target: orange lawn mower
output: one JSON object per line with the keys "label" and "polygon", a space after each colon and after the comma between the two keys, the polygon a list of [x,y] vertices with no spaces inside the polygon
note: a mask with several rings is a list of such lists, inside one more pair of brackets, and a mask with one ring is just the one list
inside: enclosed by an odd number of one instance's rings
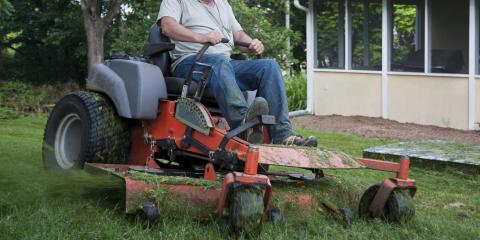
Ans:
{"label": "orange lawn mower", "polygon": [[[386,218],[393,221],[408,219],[415,213],[412,198],[416,193],[415,181],[408,178],[409,160],[403,157],[398,163],[352,157],[336,151],[330,151],[309,147],[298,147],[271,145],[267,126],[275,123],[275,117],[268,115],[261,115],[231,130],[218,109],[213,93],[207,86],[211,66],[198,61],[211,44],[206,44],[197,54],[190,73],[185,79],[169,77],[170,69],[169,51],[175,47],[161,32],[159,26],[155,25],[150,30],[149,41],[144,48],[144,54],[148,59],[125,56],[116,56],[102,64],[93,65],[87,81],[87,90],[68,94],[57,103],[48,119],[43,142],[43,160],[47,169],[66,170],[81,168],[95,172],[100,171],[116,175],[125,181],[125,213],[143,212],[150,220],[159,216],[159,204],[153,200],[152,190],[160,187],[166,189],[170,195],[205,206],[213,206],[218,217],[227,218],[232,230],[239,232],[251,226],[259,227],[264,220],[282,218],[280,211],[272,205],[272,179],[287,178],[306,180],[323,177],[322,169],[332,168],[339,169],[366,168],[397,173],[396,177],[387,179],[367,189],[360,200],[359,215],[369,218]],[[250,143],[239,137],[249,129],[258,125],[262,126],[264,135],[262,143]],[[137,176],[184,176],[194,181],[175,183],[165,181],[147,181]],[[307,169],[312,171],[312,175],[268,171],[270,165]],[[209,188],[191,183],[197,181],[223,182],[217,187]],[[192,74],[202,74],[200,82],[192,81]],[[196,66],[202,68],[200,72],[194,70]],[[242,46],[249,45],[245,43],[235,43]]]}

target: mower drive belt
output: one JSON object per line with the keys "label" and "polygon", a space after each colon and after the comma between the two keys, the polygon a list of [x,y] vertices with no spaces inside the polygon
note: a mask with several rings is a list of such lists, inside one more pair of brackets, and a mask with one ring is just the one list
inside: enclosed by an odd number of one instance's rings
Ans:
{"label": "mower drive belt", "polygon": [[349,168],[364,168],[364,166],[352,157],[344,153],[337,151],[326,150],[318,148],[307,147],[272,145],[259,145],[260,156],[259,163],[264,164],[312,169],[336,168],[340,169]]}
{"label": "mower drive belt", "polygon": [[192,99],[186,98],[179,98],[176,102],[175,118],[186,125],[194,129],[203,134],[208,136],[210,134],[210,130],[213,126],[212,121],[206,109],[198,102]]}

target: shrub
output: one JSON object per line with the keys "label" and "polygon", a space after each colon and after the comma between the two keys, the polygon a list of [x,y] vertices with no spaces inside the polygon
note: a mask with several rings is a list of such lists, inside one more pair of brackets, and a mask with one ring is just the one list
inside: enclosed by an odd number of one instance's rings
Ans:
{"label": "shrub", "polygon": [[307,85],[305,73],[301,72],[296,74],[295,74],[290,77],[286,77],[285,80],[286,90],[288,101],[289,111],[302,110],[306,109],[307,95]]}
{"label": "shrub", "polygon": [[0,120],[3,120],[14,119],[18,118],[18,116],[15,111],[12,110],[7,108],[0,107]]}
{"label": "shrub", "polygon": [[31,114],[39,115],[48,112],[58,100],[60,98],[67,93],[75,89],[79,89],[79,85],[74,83],[70,83],[50,85],[46,84],[37,86],[31,84],[15,81],[0,82],[0,107],[6,108],[12,110],[20,115]]}

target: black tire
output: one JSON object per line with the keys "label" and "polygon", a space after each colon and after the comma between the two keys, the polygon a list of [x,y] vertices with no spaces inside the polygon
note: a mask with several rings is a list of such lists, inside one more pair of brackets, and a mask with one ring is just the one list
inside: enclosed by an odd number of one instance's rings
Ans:
{"label": "black tire", "polygon": [[386,218],[391,222],[403,224],[411,220],[415,215],[415,210],[412,198],[406,190],[396,189],[392,194],[387,202],[387,214]]}
{"label": "black tire", "polygon": [[260,186],[256,185],[238,184],[234,183],[230,189],[228,210],[229,216],[230,230],[234,233],[242,233],[248,235],[254,235],[260,232],[262,226],[264,213],[263,192]]}
{"label": "black tire", "polygon": [[[407,191],[400,189],[395,189],[389,197],[385,206],[384,215],[379,218],[384,218],[390,222],[397,223],[405,223],[412,219],[415,215],[415,211],[413,201]],[[369,209],[369,207],[380,187],[380,184],[375,184],[368,188],[362,196],[360,200],[359,207],[359,216],[366,219],[369,219],[373,218],[372,214]]]}
{"label": "black tire", "polygon": [[158,221],[159,215],[159,211],[157,207],[153,202],[148,202],[148,201],[143,203],[141,210],[144,216],[148,221],[150,223],[154,223]]}
{"label": "black tire", "polygon": [[126,163],[128,159],[130,148],[130,138],[127,124],[118,115],[110,100],[101,94],[92,92],[78,91],[69,94],[63,97],[55,106],[48,119],[44,134],[43,145],[43,158],[44,166],[50,170],[66,170],[78,168],[83,168],[85,162],[106,163]]}

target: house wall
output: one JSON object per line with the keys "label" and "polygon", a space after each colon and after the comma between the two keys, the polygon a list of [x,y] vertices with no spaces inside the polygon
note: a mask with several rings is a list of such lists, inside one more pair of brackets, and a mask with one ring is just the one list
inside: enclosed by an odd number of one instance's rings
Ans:
{"label": "house wall", "polygon": [[327,115],[336,114],[348,116],[358,115],[376,117],[381,117],[381,74],[377,73],[352,73],[330,72],[315,72],[314,77],[314,113],[317,115]]}
{"label": "house wall", "polygon": [[[387,104],[388,112],[388,118],[399,122],[432,125],[461,129],[468,129],[468,77],[428,76],[415,76],[388,74],[388,100]],[[347,116],[359,115],[364,116],[381,117],[381,73],[358,73],[330,72],[316,71],[314,77],[314,115],[328,115],[335,114]],[[480,119],[480,97],[477,98],[477,119]],[[480,93],[480,77],[477,81],[477,93]]]}
{"label": "house wall", "polygon": [[475,125],[475,129],[480,129],[480,125],[476,123],[480,122],[480,78],[477,78],[476,81],[476,112]]}
{"label": "house wall", "polygon": [[390,75],[388,86],[388,110],[389,118],[401,122],[408,122],[428,125],[432,125],[462,129],[468,129],[468,78],[450,77],[416,76],[400,76]]}

